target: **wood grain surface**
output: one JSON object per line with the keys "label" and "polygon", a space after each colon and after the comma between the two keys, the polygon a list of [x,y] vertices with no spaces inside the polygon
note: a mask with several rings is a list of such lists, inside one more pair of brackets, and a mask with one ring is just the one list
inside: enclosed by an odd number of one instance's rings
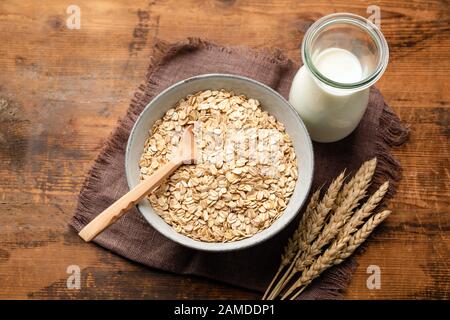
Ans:
{"label": "wood grain surface", "polygon": [[[378,85],[388,102],[401,118],[411,126],[412,133],[408,144],[393,151],[404,167],[404,177],[397,194],[390,205],[394,213],[372,237],[366,251],[358,257],[359,265],[346,295],[347,299],[450,299],[449,249],[450,211],[449,165],[450,149],[450,4],[447,0],[413,1],[388,0],[376,1],[334,0],[326,1],[260,0],[184,1],[114,0],[1,0],[0,6],[0,299],[29,298],[125,298],[259,298],[259,294],[195,277],[174,275],[146,268],[115,255],[93,244],[85,244],[67,224],[74,210],[78,193],[89,167],[129,104],[131,96],[143,79],[152,51],[152,45],[156,38],[171,42],[194,35],[227,45],[244,44],[254,48],[280,48],[292,59],[300,62],[299,45],[308,26],[319,17],[334,12],[351,12],[368,17],[367,6],[376,4],[381,10],[381,26],[390,46],[390,61],[388,69]],[[67,6],[77,4],[81,10],[81,29],[69,30],[66,26]],[[66,287],[68,265],[81,266],[81,290],[71,290]],[[366,285],[369,265],[379,265],[381,270],[381,289],[369,290]]]}

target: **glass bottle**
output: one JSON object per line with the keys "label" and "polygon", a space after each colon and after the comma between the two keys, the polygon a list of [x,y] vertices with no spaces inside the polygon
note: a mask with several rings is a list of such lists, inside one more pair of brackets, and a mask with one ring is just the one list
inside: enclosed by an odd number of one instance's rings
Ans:
{"label": "glass bottle", "polygon": [[332,142],[342,139],[350,134],[358,125],[367,107],[370,87],[380,78],[386,69],[389,57],[389,52],[386,40],[381,32],[373,23],[362,17],[353,14],[339,13],[326,16],[315,22],[308,30],[303,40],[301,52],[304,65],[299,70],[293,80],[290,91],[289,100],[298,112],[307,127],[312,139],[318,142]]}

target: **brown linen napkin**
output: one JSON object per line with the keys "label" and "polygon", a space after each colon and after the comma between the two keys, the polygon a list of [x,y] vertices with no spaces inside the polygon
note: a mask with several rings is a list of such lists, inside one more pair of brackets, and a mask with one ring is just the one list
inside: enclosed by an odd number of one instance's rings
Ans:
{"label": "brown linen napkin", "polygon": [[[293,77],[299,66],[284,57],[280,51],[255,51],[242,47],[222,47],[197,39],[189,39],[171,46],[158,41],[155,47],[155,59],[149,68],[145,83],[139,87],[125,117],[121,121],[93,165],[81,190],[77,209],[70,224],[78,231],[119,197],[128,191],[124,170],[124,160],[125,148],[130,131],[138,115],[153,97],[164,89],[178,81],[196,75],[208,73],[226,73],[242,75],[255,79],[273,88],[286,97]],[[93,240],[98,244],[118,254],[147,266],[182,274],[198,275],[250,289],[262,291],[268,283],[278,266],[282,249],[295,226],[296,221],[275,237],[255,247],[241,251],[228,253],[206,253],[189,249],[175,243],[161,235],[148,224],[136,208],[134,209]],[[372,88],[368,108],[362,121],[354,133],[342,141],[331,144],[314,143],[315,169],[313,189],[332,179],[345,168],[354,171],[366,160],[376,156],[379,160],[372,189],[388,178],[391,182],[390,195],[395,191],[395,182],[399,180],[401,167],[389,152],[391,146],[402,144],[407,139],[408,131],[385,103],[378,90]],[[356,265],[355,259],[351,258],[346,262],[331,269],[313,283],[302,295],[302,299],[322,299],[339,298],[351,279],[351,275]]]}

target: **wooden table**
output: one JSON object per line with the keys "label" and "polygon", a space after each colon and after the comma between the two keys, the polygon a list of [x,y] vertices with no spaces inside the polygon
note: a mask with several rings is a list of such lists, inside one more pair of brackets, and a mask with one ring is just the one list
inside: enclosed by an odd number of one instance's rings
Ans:
{"label": "wooden table", "polygon": [[[245,44],[254,48],[279,47],[291,58],[299,62],[299,47],[305,31],[312,22],[325,14],[348,11],[368,17],[367,6],[376,4],[381,10],[381,27],[389,43],[391,56],[387,71],[378,85],[390,105],[412,129],[410,143],[394,151],[404,167],[404,178],[391,205],[394,213],[370,241],[367,249],[358,259],[359,265],[346,295],[347,299],[437,299],[450,298],[449,246],[450,210],[449,166],[450,146],[450,84],[450,3],[444,0],[422,1],[360,1],[346,0],[324,1],[256,1],[224,0],[220,1],[172,0],[161,1],[53,0],[42,1],[2,0],[0,6],[0,298],[258,298],[259,294],[198,278],[171,274],[149,269],[121,258],[93,244],[85,244],[67,224],[75,208],[78,193],[89,167],[127,107],[134,91],[143,79],[152,51],[152,45],[157,38],[172,42],[191,36],[204,37],[221,44]],[[368,265],[379,265],[381,270],[381,290],[369,290],[366,285]],[[78,265],[81,269],[81,290],[69,290],[66,285],[68,265]],[[71,30],[66,27],[67,7],[75,3],[81,10],[81,28]]]}

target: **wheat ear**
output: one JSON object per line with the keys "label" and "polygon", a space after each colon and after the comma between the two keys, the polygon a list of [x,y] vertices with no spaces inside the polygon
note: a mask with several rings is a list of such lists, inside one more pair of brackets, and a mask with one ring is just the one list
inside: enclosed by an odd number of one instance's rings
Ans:
{"label": "wheat ear", "polygon": [[376,214],[367,221],[363,226],[363,227],[353,234],[348,242],[347,246],[344,251],[340,253],[338,258],[336,259],[335,264],[338,264],[342,262],[352,254],[367,238],[374,229],[391,214],[391,210],[385,210]]}
{"label": "wheat ear", "polygon": [[358,227],[363,223],[365,219],[371,215],[373,211],[378,205],[381,201],[388,190],[389,186],[389,182],[387,181],[381,185],[378,189],[367,201],[360,209],[356,211],[356,213],[352,216],[338,235],[337,238],[342,238],[349,234],[356,232]]}
{"label": "wheat ear", "polygon": [[335,208],[342,204],[342,203],[347,197],[353,188],[355,184],[357,184],[361,183],[361,179],[364,179],[366,173],[374,172],[375,169],[377,164],[377,160],[376,158],[372,158],[372,159],[365,162],[363,164],[359,169],[352,179],[347,183],[344,186],[341,191],[338,195],[335,204]]}

